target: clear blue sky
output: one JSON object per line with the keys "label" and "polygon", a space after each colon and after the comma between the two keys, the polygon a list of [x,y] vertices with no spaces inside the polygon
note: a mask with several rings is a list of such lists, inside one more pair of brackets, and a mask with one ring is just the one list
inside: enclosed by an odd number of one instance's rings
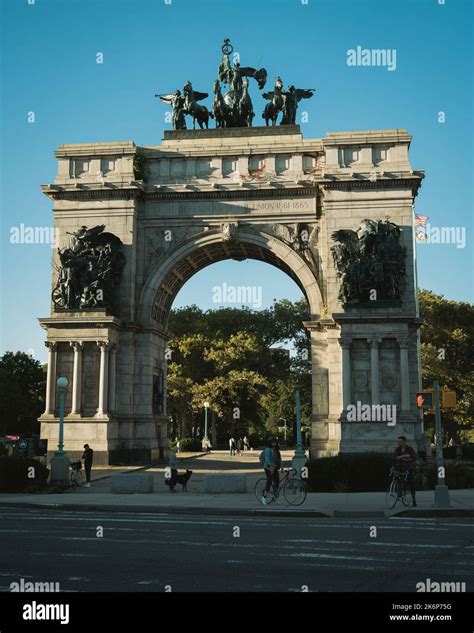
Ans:
{"label": "clear blue sky", "polygon": [[[417,212],[429,216],[431,225],[466,227],[466,248],[433,244],[418,246],[419,284],[453,299],[472,300],[473,253],[472,244],[472,0],[447,0],[444,6],[434,0],[310,0],[307,6],[299,0],[173,0],[170,6],[162,0],[37,0],[33,6],[26,0],[2,0],[2,32],[1,225],[2,338],[0,350],[33,350],[42,361],[46,356],[37,316],[48,316],[52,251],[49,245],[12,245],[9,241],[11,226],[46,226],[52,223],[51,202],[40,193],[40,184],[52,182],[57,171],[53,151],[61,143],[131,140],[142,145],[158,144],[163,136],[165,107],[152,95],[174,90],[190,79],[197,90],[210,92],[220,59],[222,38],[229,37],[240,54],[242,65],[266,66],[270,80],[279,73],[285,84],[315,88],[318,94],[304,105],[311,118],[301,128],[306,137],[322,137],[329,131],[404,127],[414,136],[410,156],[414,169],[425,169],[427,175],[416,203]],[[261,283],[265,307],[275,298],[296,298],[301,294],[290,279],[272,267],[255,262],[225,262],[207,268],[189,281],[180,293],[174,306],[196,303],[203,308],[212,307],[212,287],[225,281],[230,284]],[[346,64],[346,51],[359,45],[371,49],[397,49],[397,68],[392,73],[383,68],[351,67]],[[251,91],[258,114],[263,104],[254,85]],[[28,124],[27,113],[34,110],[37,122]],[[446,123],[438,124],[438,111],[446,112]],[[104,64],[96,64],[96,53],[104,54]]]}

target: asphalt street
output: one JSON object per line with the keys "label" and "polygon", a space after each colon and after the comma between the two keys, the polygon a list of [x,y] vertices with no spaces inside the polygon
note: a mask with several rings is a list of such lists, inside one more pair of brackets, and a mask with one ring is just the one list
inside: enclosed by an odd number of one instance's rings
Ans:
{"label": "asphalt street", "polygon": [[429,578],[433,581],[465,582],[467,592],[474,590],[474,534],[472,519],[393,518],[389,519],[343,519],[267,517],[224,517],[197,515],[72,512],[49,510],[4,509],[0,526],[1,541],[0,591],[9,591],[11,582],[59,582],[60,591],[167,591],[251,591],[371,591],[375,592],[416,591],[416,584]]}

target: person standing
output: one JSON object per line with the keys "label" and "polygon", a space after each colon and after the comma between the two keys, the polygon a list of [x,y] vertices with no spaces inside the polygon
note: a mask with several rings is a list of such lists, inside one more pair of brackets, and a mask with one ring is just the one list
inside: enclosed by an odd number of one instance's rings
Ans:
{"label": "person standing", "polygon": [[244,449],[244,451],[248,451],[249,447],[248,439],[246,435],[245,435],[243,439]]}
{"label": "person standing", "polygon": [[398,445],[394,452],[394,456],[396,461],[396,468],[406,474],[406,481],[409,485],[412,498],[413,506],[417,507],[416,498],[416,493],[414,477],[414,467],[416,459],[416,453],[414,449],[407,444],[406,436],[398,436]]}
{"label": "person standing", "polygon": [[235,453],[235,441],[233,437],[232,436],[229,440],[229,448],[230,456],[233,456]]}
{"label": "person standing", "polygon": [[261,500],[263,505],[267,505],[267,494],[272,486],[275,492],[275,496],[276,498],[279,484],[279,470],[282,469],[282,461],[277,438],[272,438],[262,453],[261,458],[261,463],[264,469],[267,480],[265,488]]}
{"label": "person standing", "polygon": [[84,487],[90,488],[91,476],[91,472],[93,460],[93,451],[88,444],[85,444],[83,448],[84,448],[84,452],[82,456],[82,460],[84,461],[84,466],[86,477],[86,482],[84,485]]}

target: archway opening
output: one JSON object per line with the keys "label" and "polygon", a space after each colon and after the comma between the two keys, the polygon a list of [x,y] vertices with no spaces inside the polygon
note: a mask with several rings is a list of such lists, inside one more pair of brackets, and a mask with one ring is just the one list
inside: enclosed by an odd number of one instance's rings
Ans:
{"label": "archway opening", "polygon": [[[239,241],[207,243],[186,252],[167,267],[162,266],[160,280],[151,305],[151,318],[171,336],[167,346],[166,373],[163,390],[168,396],[164,411],[167,416],[167,435],[172,442],[178,439],[195,440],[193,448],[197,449],[201,440],[208,436],[213,445],[224,448],[230,435],[246,436],[257,446],[270,434],[278,434],[288,447],[294,445],[296,425],[294,394],[296,385],[301,385],[303,438],[309,446],[312,404],[311,399],[311,357],[309,337],[302,322],[313,318],[318,301],[316,280],[302,258],[282,244],[280,256],[264,245]],[[257,270],[279,270],[267,275],[265,293]],[[288,287],[287,279],[292,279],[291,300],[278,290]],[[266,322],[268,331],[262,331]],[[206,407],[209,417],[206,425]]]}

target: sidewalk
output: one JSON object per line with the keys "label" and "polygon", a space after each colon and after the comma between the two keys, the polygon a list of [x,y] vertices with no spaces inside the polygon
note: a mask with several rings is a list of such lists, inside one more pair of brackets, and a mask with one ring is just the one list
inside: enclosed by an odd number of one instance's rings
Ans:
{"label": "sidewalk", "polygon": [[[234,515],[289,515],[299,517],[386,517],[391,516],[442,517],[453,516],[474,517],[474,489],[450,491],[451,508],[442,509],[434,508],[434,491],[417,491],[417,508],[405,508],[399,502],[393,510],[385,511],[385,492],[345,493],[309,493],[304,504],[299,507],[288,506],[282,497],[279,503],[263,507],[254,495],[255,481],[263,476],[257,451],[245,453],[239,456],[230,457],[227,451],[214,451],[210,454],[196,453],[178,453],[180,473],[189,468],[193,472],[186,492],[182,492],[180,484],[176,486],[177,494],[170,494],[164,482],[166,462],[151,466],[132,466],[93,468],[91,487],[51,494],[0,494],[0,507],[25,507],[88,511],[153,512]],[[238,473],[246,475],[248,493],[244,494],[204,494],[202,485],[203,478],[206,473]],[[121,473],[125,477],[137,471],[145,471],[153,475],[153,494],[111,494],[111,476]],[[292,451],[282,451],[285,467],[291,464]]]}
{"label": "sidewalk", "polygon": [[103,512],[107,511],[124,512],[152,512],[230,515],[261,515],[307,517],[386,517],[394,515],[428,517],[442,517],[453,516],[474,517],[474,490],[456,490],[450,492],[451,508],[443,509],[433,508],[434,491],[422,491],[417,493],[418,507],[407,509],[398,504],[394,510],[384,511],[384,493],[309,493],[303,506],[297,507],[287,506],[282,498],[280,506],[274,503],[265,507],[260,504],[253,493],[241,494],[208,494],[179,492],[172,495],[168,492],[157,492],[149,494],[113,494],[107,491],[100,491],[100,481],[89,488],[61,494],[0,494],[0,507],[21,507]]}

